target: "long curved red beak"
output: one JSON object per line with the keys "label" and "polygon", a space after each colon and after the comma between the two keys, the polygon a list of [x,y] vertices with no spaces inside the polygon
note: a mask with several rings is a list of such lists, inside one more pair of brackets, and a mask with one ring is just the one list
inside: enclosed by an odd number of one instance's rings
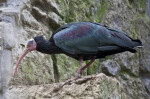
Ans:
{"label": "long curved red beak", "polygon": [[27,48],[25,48],[18,61],[16,65],[16,66],[14,74],[16,76],[17,75],[17,71],[19,64],[23,58],[29,51],[29,49]]}

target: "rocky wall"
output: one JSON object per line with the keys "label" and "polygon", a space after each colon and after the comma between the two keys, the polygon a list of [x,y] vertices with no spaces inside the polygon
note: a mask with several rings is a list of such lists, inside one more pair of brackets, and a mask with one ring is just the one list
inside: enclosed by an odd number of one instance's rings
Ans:
{"label": "rocky wall", "polygon": [[[134,54],[127,52],[107,57],[103,59],[98,60],[85,72],[84,76],[102,72],[111,77],[115,77],[120,83],[121,88],[122,86],[122,91],[126,96],[127,99],[148,99],[150,92],[150,50],[150,42],[149,44],[150,36],[150,29],[149,8],[149,0],[85,0],[18,0],[2,0],[0,3],[0,94],[3,99],[3,94],[10,85],[32,85],[47,84],[55,82],[64,81],[74,76],[79,62],[65,55],[48,55],[37,52],[32,52],[25,57],[19,66],[18,73],[16,77],[13,76],[14,68],[18,59],[26,44],[29,39],[37,35],[44,35],[45,38],[49,39],[53,31],[62,25],[70,22],[83,21],[89,21],[98,22],[106,25],[112,27],[122,30],[135,39],[141,39],[143,43],[144,47],[138,50],[137,54]],[[88,61],[83,64],[85,65]]]}

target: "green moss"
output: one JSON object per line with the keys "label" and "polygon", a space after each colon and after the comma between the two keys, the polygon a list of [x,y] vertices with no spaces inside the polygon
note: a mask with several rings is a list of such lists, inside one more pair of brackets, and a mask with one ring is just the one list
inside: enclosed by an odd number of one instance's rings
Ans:
{"label": "green moss", "polygon": [[78,67],[79,63],[78,61],[63,54],[58,55],[56,56],[57,60],[57,64],[59,71],[60,76],[60,80],[65,80],[70,78],[75,75]]}
{"label": "green moss", "polygon": [[102,21],[103,17],[107,12],[108,4],[108,2],[104,0],[102,0],[101,4],[102,5],[98,7],[97,12],[97,17],[98,15],[97,20],[97,22],[101,23],[100,22]]}
{"label": "green moss", "polygon": [[131,23],[131,30],[132,36],[135,40],[138,36],[138,30],[135,24],[136,24],[133,20]]}
{"label": "green moss", "polygon": [[33,85],[35,81],[35,78],[33,76],[34,72],[33,74],[34,71],[32,66],[31,65],[29,60],[26,60],[26,64],[25,62],[26,65],[25,66],[21,66],[21,70],[23,71],[25,78],[29,83],[27,84],[32,85]]}
{"label": "green moss", "polygon": [[141,8],[146,9],[146,0],[129,0],[130,6],[130,7],[134,8],[138,9],[136,8]]}
{"label": "green moss", "polygon": [[[133,77],[139,77],[137,75],[132,72],[134,71],[130,71],[133,69],[128,70],[130,69],[123,69],[123,67],[119,73],[120,77],[121,75],[122,77],[123,78],[128,75],[128,76]],[[132,67],[132,66],[131,65],[131,67]]]}
{"label": "green moss", "polygon": [[[87,75],[90,75],[96,73],[97,68],[98,70],[99,64],[99,60],[97,60],[88,68],[87,69]],[[86,62],[86,63],[87,64],[89,61]]]}
{"label": "green moss", "polygon": [[113,98],[112,99],[120,98],[118,99],[126,99],[126,97],[124,93],[123,94],[122,89],[121,85],[116,81],[118,80],[113,80],[107,77],[105,79],[103,78],[104,79],[100,81],[100,84],[98,90],[99,88],[99,92],[98,95],[99,93],[99,98],[97,99],[103,99],[104,98],[109,99]]}
{"label": "green moss", "polygon": [[[84,20],[88,21],[90,18],[91,14],[89,10],[90,6],[91,6],[89,1],[84,1],[80,0],[76,1],[72,0],[73,1],[70,1],[69,5],[69,9],[70,9],[66,14],[66,20],[65,20],[68,24],[68,22],[81,21],[86,21]],[[87,9],[88,13],[87,15],[86,11]]]}
{"label": "green moss", "polygon": [[31,85],[35,84],[35,78],[31,75],[33,74],[28,74],[25,76],[26,80],[30,83],[28,84]]}
{"label": "green moss", "polygon": [[86,1],[80,0],[68,0],[70,1],[64,0],[60,0],[62,1],[56,1],[59,3],[62,13],[64,16],[64,18],[65,22],[70,23],[68,22],[83,21],[92,21],[101,22],[102,19],[105,14],[106,14],[107,10],[108,2],[104,0],[100,1],[102,0],[97,1],[93,0],[88,1],[90,0],[84,0]]}
{"label": "green moss", "polygon": [[27,66],[23,66],[22,69],[25,73],[31,73],[33,69],[31,69],[33,68],[29,66],[29,62],[27,60],[27,64],[26,62]]}
{"label": "green moss", "polygon": [[146,9],[146,0],[138,0],[138,2],[141,8]]}

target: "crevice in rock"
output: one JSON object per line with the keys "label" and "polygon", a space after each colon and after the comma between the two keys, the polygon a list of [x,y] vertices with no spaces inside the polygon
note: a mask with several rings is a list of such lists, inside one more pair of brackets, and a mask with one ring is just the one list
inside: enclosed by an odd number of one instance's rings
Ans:
{"label": "crevice in rock", "polygon": [[54,76],[55,82],[59,82],[60,78],[59,72],[57,64],[57,60],[56,55],[51,55],[51,57],[53,61]]}
{"label": "crevice in rock", "polygon": [[48,14],[44,12],[40,9],[37,7],[33,7],[32,10],[32,12],[31,12],[35,19],[40,22],[43,23],[49,27],[49,26],[53,28],[55,30],[60,27],[60,23],[59,25],[54,19],[49,16],[48,15]]}
{"label": "crevice in rock", "polygon": [[134,0],[129,0],[130,5],[131,4],[134,3]]}
{"label": "crevice in rock", "polygon": [[146,91],[149,95],[150,97],[150,73],[146,72],[148,73],[140,73],[140,77],[146,90]]}
{"label": "crevice in rock", "polygon": [[50,12],[48,11],[53,11],[54,12],[62,18],[63,18],[63,17],[58,10],[54,5],[54,4],[51,3],[54,1],[49,2],[51,1],[45,0],[32,0],[31,4],[34,6],[38,7],[39,8],[43,11]]}

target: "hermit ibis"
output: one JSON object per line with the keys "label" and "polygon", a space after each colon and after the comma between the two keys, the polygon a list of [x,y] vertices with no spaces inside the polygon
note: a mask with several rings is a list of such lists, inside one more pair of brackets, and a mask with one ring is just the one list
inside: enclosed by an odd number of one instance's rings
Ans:
{"label": "hermit ibis", "polygon": [[[119,53],[126,51],[128,51],[134,53],[136,52],[136,47],[141,47],[143,43],[139,40],[134,40],[125,33],[117,29],[112,28],[98,23],[90,22],[73,22],[75,23],[71,23],[64,25],[56,30],[53,34],[49,40],[45,40],[42,36],[37,36],[30,40],[28,42],[22,54],[17,63],[15,71],[15,76],[17,73],[17,69],[19,64],[25,55],[29,52],[36,50],[43,53],[48,54],[60,54],[62,53],[67,55],[75,59],[80,61],[79,67],[78,68],[76,77],[80,77],[84,70],[93,63],[95,59],[103,58],[106,56]],[[88,64],[83,67],[82,66],[82,62],[86,60],[91,60]]]}

